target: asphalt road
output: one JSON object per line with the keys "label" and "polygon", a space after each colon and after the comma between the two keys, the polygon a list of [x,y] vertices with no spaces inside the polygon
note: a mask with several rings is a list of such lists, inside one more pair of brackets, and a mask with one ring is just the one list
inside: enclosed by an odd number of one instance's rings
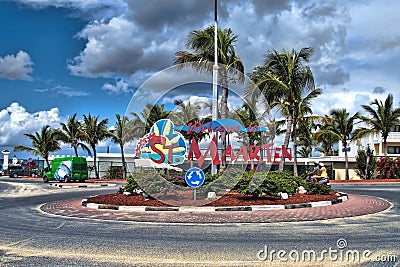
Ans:
{"label": "asphalt road", "polygon": [[[78,219],[50,216],[39,211],[38,207],[42,204],[50,201],[75,198],[82,198],[97,194],[116,191],[116,188],[86,189],[61,189],[37,182],[0,178],[0,266],[295,266],[400,266],[400,185],[334,186],[336,190],[386,198],[394,204],[390,210],[378,214],[359,217],[307,222],[258,224],[174,224],[134,223]],[[279,249],[281,258],[277,259]]]}

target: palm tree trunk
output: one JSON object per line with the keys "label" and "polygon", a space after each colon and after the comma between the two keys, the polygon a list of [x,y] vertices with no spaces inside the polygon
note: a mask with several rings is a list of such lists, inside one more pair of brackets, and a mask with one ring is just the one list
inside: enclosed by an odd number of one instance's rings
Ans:
{"label": "palm tree trunk", "polygon": [[[293,121],[293,117],[291,112],[289,112],[289,115],[287,119],[287,125],[284,142],[284,146],[287,148],[289,144],[291,133],[292,125]],[[281,159],[279,163],[279,170],[282,171],[284,166],[285,160],[283,153],[281,155]]]}
{"label": "palm tree trunk", "polygon": [[50,168],[50,164],[48,159],[48,155],[46,158],[45,156],[45,161],[48,168]]}
{"label": "palm tree trunk", "polygon": [[[223,119],[227,118],[228,109],[227,105],[227,101],[229,92],[228,87],[228,82],[227,77],[226,70],[221,70],[221,83],[222,87],[221,98],[221,119]],[[221,133],[221,154],[222,156],[225,152],[226,148],[226,132],[224,131],[222,132]],[[222,159],[220,171],[224,171],[226,167],[226,160]]]}
{"label": "palm tree trunk", "polygon": [[78,157],[78,152],[76,144],[74,147],[75,156]]}
{"label": "palm tree trunk", "polygon": [[97,162],[96,157],[97,159],[97,154],[95,146],[92,146],[94,160],[93,158],[95,173],[96,180],[97,179],[99,179],[99,174],[97,166]]}
{"label": "palm tree trunk", "polygon": [[387,157],[387,139],[385,138],[384,137],[383,142],[384,156]]}
{"label": "palm tree trunk", "polygon": [[124,147],[121,143],[120,146],[121,152],[123,171],[123,179],[126,179],[127,170],[126,169],[126,165],[124,153]]}
{"label": "palm tree trunk", "polygon": [[293,166],[294,170],[294,176],[297,177],[298,177],[297,159],[297,144],[296,135],[297,135],[296,131],[296,127],[297,126],[293,125],[293,132],[292,136],[293,144],[293,150],[294,156],[293,154],[294,164]]}

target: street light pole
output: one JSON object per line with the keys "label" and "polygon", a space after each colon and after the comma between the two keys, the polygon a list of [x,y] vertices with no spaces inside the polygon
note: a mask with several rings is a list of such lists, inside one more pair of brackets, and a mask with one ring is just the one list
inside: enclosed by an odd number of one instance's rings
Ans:
{"label": "street light pole", "polygon": [[[217,8],[218,4],[218,0],[214,0],[214,55],[213,76],[213,82],[212,103],[212,120],[214,121],[218,120],[218,68],[219,70],[218,61],[218,40],[217,36],[218,32]],[[211,171],[212,175],[217,173],[217,167],[211,163],[212,164]],[[218,154],[218,137],[217,132],[214,132],[214,136],[216,141],[217,151]]]}

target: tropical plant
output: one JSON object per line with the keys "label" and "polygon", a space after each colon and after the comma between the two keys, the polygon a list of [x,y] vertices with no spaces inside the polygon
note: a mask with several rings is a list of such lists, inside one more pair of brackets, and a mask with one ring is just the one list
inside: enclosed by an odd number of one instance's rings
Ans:
{"label": "tropical plant", "polygon": [[133,112],[130,114],[134,117],[128,121],[128,132],[129,138],[130,140],[142,138],[146,133],[146,122],[142,120],[142,118],[137,114]]}
{"label": "tropical plant", "polygon": [[376,158],[372,156],[368,156],[366,151],[360,148],[357,152],[356,161],[356,165],[355,170],[358,176],[363,179],[374,179],[374,172],[375,168]]}
{"label": "tropical plant", "polygon": [[239,193],[244,195],[251,194],[256,197],[259,197],[267,195],[270,196],[277,196],[281,193],[285,193],[292,195],[296,192],[299,186],[303,186],[307,191],[317,194],[327,194],[331,191],[329,186],[321,185],[318,183],[311,182],[307,182],[302,178],[294,176],[292,172],[286,171],[278,171],[262,172],[247,172],[243,173],[237,184],[234,189]]}
{"label": "tropical plant", "polygon": [[309,158],[312,154],[312,149],[314,144],[313,139],[313,131],[315,128],[315,126],[313,122],[313,117],[311,116],[305,116],[298,125],[297,127],[296,134],[298,138],[298,142],[297,143],[299,147],[300,145],[300,150],[298,150],[296,145],[296,150],[299,155],[304,158]]}
{"label": "tropical plant", "polygon": [[[158,105],[160,104],[155,104],[153,105],[148,103],[140,114],[140,115],[136,113],[132,112],[131,115],[133,115],[137,124],[137,126],[144,124],[144,133],[148,133],[153,125],[159,120],[168,118],[171,114],[171,112],[163,109],[165,108],[164,104]],[[144,119],[144,123],[141,119],[140,116]]]}
{"label": "tropical plant", "polygon": [[[228,94],[228,81],[229,77],[233,82],[244,82],[244,66],[241,59],[236,55],[234,45],[237,40],[238,35],[234,35],[232,29],[229,28],[225,29],[217,29],[218,57],[218,63],[222,64],[218,70],[219,74],[219,81],[222,87],[221,100],[221,118],[223,119],[227,118],[228,108],[227,104]],[[197,71],[202,72],[212,73],[213,67],[210,63],[214,61],[214,26],[210,26],[205,29],[192,31],[188,36],[186,43],[186,47],[194,51],[193,53],[186,51],[178,51],[175,55],[175,59],[174,64],[178,64],[195,68]],[[225,133],[223,132],[221,136],[221,147],[223,153],[226,148],[226,142]]]}
{"label": "tropical plant", "polygon": [[355,133],[358,137],[362,137],[369,134],[376,132],[380,133],[383,140],[384,155],[387,156],[387,140],[389,133],[392,128],[400,123],[400,108],[393,108],[393,95],[389,94],[386,99],[384,103],[381,101],[376,99],[372,101],[370,105],[361,105],[362,108],[367,112],[369,116],[359,116],[360,119],[367,124],[368,127],[363,127],[356,129]]}
{"label": "tropical plant", "polygon": [[[279,102],[281,107],[286,106],[283,110],[287,112],[283,114],[286,118],[286,132],[284,142],[284,146],[288,147],[290,139],[292,136],[293,125],[296,107],[296,103],[301,97],[305,93],[315,90],[313,74],[309,66],[305,66],[304,63],[308,63],[313,51],[313,48],[303,48],[298,52],[293,49],[291,52],[284,49],[281,53],[276,50],[267,51],[264,65],[255,68],[251,76],[254,83],[258,86],[259,90],[246,91],[247,96],[258,97],[261,92],[270,104]],[[283,154],[278,169],[282,172],[284,164]]]}
{"label": "tropical plant", "polygon": [[83,139],[88,143],[91,148],[93,152],[93,157],[95,169],[95,175],[98,180],[99,174],[96,160],[97,156],[96,145],[100,142],[111,136],[111,133],[107,129],[108,119],[104,119],[99,122],[99,116],[93,116],[89,113],[88,115],[83,115],[84,120],[82,126],[83,135]]}
{"label": "tropical plant", "polygon": [[326,124],[323,130],[321,130],[319,134],[324,135],[328,135],[333,136],[337,139],[339,139],[342,144],[343,149],[345,154],[345,179],[349,181],[349,172],[348,155],[348,151],[347,149],[348,145],[348,141],[350,142],[356,139],[356,137],[354,134],[354,126],[355,122],[359,116],[359,114],[357,111],[354,115],[350,116],[349,112],[345,109],[332,109],[330,112],[331,119],[332,119],[330,123]]}
{"label": "tropical plant", "polygon": [[131,140],[130,138],[132,137],[129,132],[128,124],[129,120],[126,116],[120,116],[120,114],[116,114],[116,120],[117,118],[116,124],[115,131],[111,133],[111,137],[114,143],[115,143],[119,144],[121,152],[122,162],[122,166],[123,173],[122,178],[126,180],[127,169],[125,157],[124,152],[124,145]]}
{"label": "tropical plant", "polygon": [[268,143],[274,143],[276,137],[286,132],[282,128],[282,127],[284,124],[285,123],[284,120],[276,120],[274,117],[273,119],[269,119],[266,123],[266,125],[267,131],[263,133],[266,137],[265,142]]}
{"label": "tropical plant", "polygon": [[75,156],[78,156],[78,147],[80,147],[90,155],[91,155],[90,149],[82,142],[81,141],[83,137],[82,129],[81,128],[81,124],[76,118],[76,112],[75,114],[67,119],[67,123],[61,123],[62,129],[60,132],[60,138],[62,142],[66,143],[70,143],[72,148],[74,149]]}
{"label": "tropical plant", "polygon": [[[311,150],[311,139],[312,141],[311,132],[311,125],[315,120],[319,119],[319,116],[312,115],[313,113],[311,107],[311,101],[317,97],[322,93],[321,89],[317,88],[309,91],[308,94],[303,97],[302,95],[298,95],[293,105],[294,108],[293,115],[291,138],[293,145],[294,174],[297,178],[298,175],[297,164],[298,145],[297,140],[297,132],[299,132],[302,139],[302,144],[307,146],[308,149]],[[285,103],[279,102],[274,102],[270,107],[277,107],[281,114],[282,114],[286,117],[290,116],[288,107]]]}
{"label": "tropical plant", "polygon": [[[235,110],[234,113],[238,119],[245,128],[257,126],[261,126],[260,123],[264,121],[265,112],[262,114],[257,114],[255,104],[247,101],[243,103],[242,107]],[[260,131],[255,131],[257,132],[252,132],[242,133],[238,136],[243,139],[243,142],[247,142],[248,145],[254,145],[261,142],[261,138]]]}
{"label": "tropical plant", "polygon": [[336,152],[335,151],[334,146],[338,141],[339,143],[340,139],[337,135],[333,133],[328,130],[333,119],[328,116],[322,116],[320,120],[320,123],[316,125],[318,129],[313,135],[313,139],[317,144],[321,144],[316,149],[316,150],[325,155],[330,156],[334,156]]}
{"label": "tropical plant", "polygon": [[[211,117],[200,118],[201,106],[197,103],[192,103],[190,102],[186,103],[181,100],[175,100],[174,103],[178,108],[178,111],[171,113],[171,117],[174,122],[179,125],[188,125],[191,123],[193,124],[197,122],[203,124],[211,121]],[[198,142],[204,138],[208,135],[208,133],[202,132],[190,131],[188,134],[188,131],[180,131],[186,139],[188,139],[190,145],[193,138]]]}
{"label": "tropical plant", "polygon": [[14,147],[14,151],[26,151],[33,154],[38,155],[44,158],[48,168],[50,166],[48,157],[50,152],[53,152],[61,149],[59,144],[60,136],[60,131],[53,129],[48,125],[45,126],[43,126],[40,132],[35,131],[35,134],[23,134],[30,138],[32,142],[32,147],[22,146],[18,146]]}
{"label": "tropical plant", "polygon": [[394,158],[386,157],[382,157],[376,161],[375,168],[377,174],[376,178],[379,179],[399,179],[400,177],[400,158],[392,159]]}
{"label": "tropical plant", "polygon": [[178,110],[175,112],[171,113],[171,118],[174,123],[178,125],[187,125],[190,123],[198,122],[200,120],[199,118],[199,114],[201,110],[201,106],[197,103],[191,103],[190,101],[186,103],[184,101],[180,100],[175,100],[173,105],[176,105]]}
{"label": "tropical plant", "polygon": [[293,121],[293,130],[292,135],[294,155],[294,168],[295,166],[294,175],[298,177],[297,168],[297,146],[298,148],[297,138],[299,138],[300,145],[304,146],[305,150],[309,152],[309,156],[311,156],[312,148],[312,129],[316,121],[320,119],[320,116],[312,115],[311,102],[317,97],[321,95],[322,91],[319,87],[308,92],[308,94],[299,98],[295,103],[295,107]]}

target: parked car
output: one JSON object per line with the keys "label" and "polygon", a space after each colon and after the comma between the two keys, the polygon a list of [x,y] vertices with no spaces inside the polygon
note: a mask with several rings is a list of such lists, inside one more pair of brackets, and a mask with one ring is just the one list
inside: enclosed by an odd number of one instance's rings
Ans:
{"label": "parked car", "polygon": [[37,176],[38,174],[38,170],[36,169],[29,169],[22,165],[18,165],[20,164],[16,165],[9,165],[7,171],[7,172],[10,178],[11,177],[16,178],[20,176]]}

